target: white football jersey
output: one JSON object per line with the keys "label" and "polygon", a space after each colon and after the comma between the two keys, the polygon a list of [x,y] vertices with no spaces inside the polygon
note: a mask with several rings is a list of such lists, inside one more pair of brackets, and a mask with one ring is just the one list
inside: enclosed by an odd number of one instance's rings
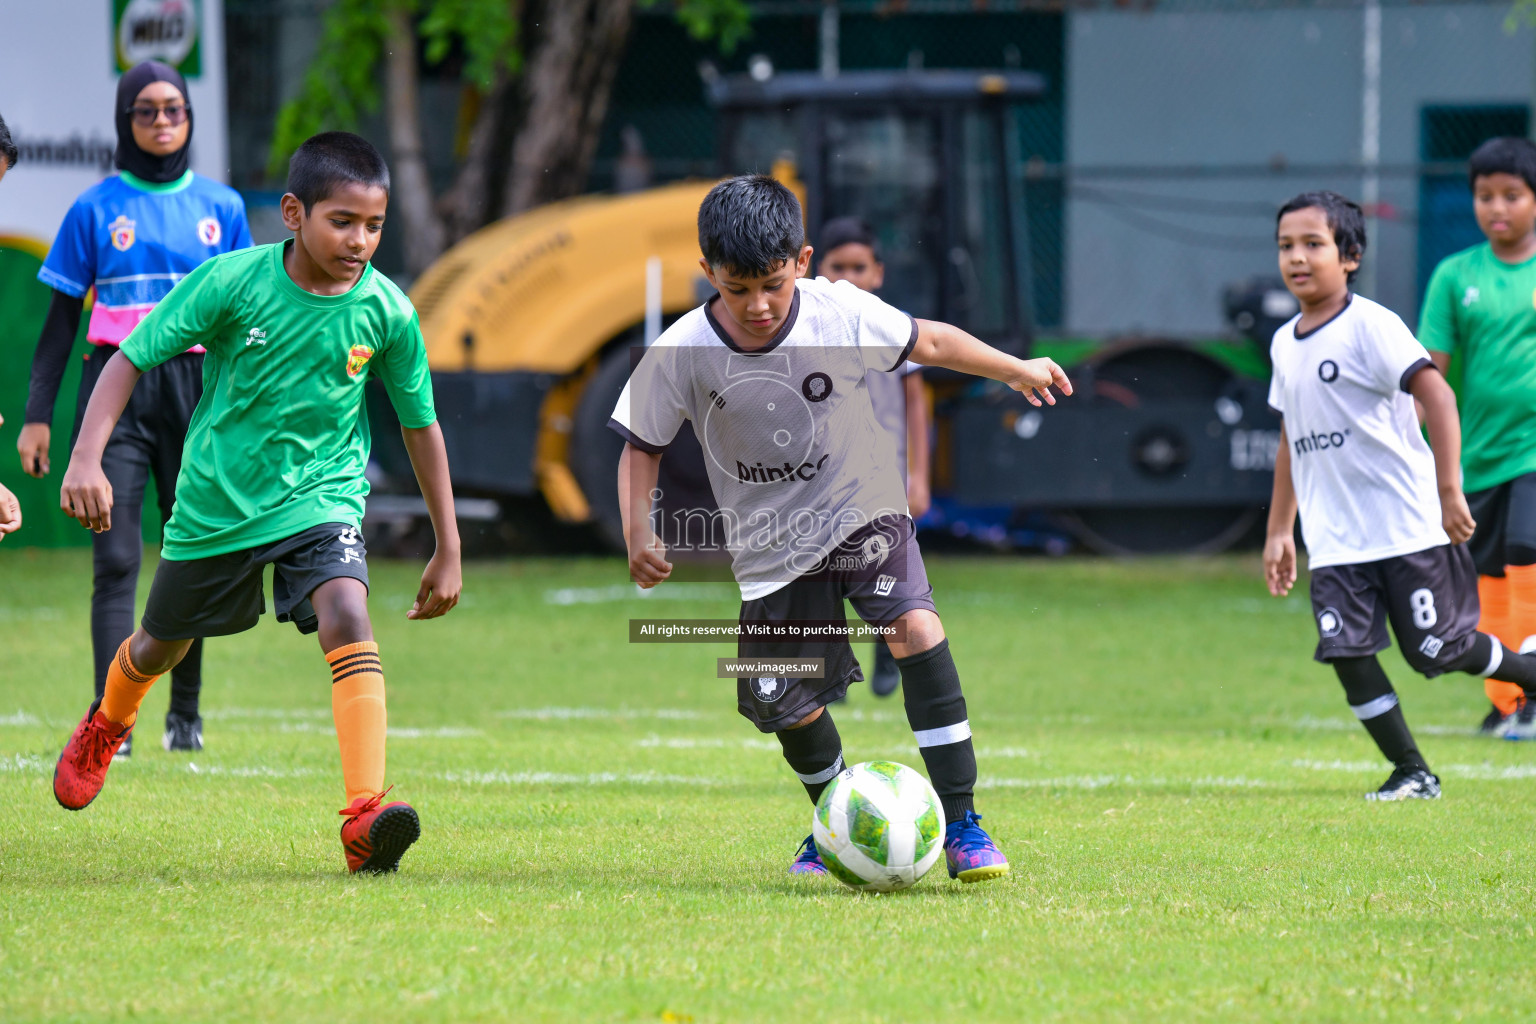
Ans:
{"label": "white football jersey", "polygon": [[1324,324],[1298,336],[1299,315],[1276,331],[1271,348],[1273,371],[1268,403],[1283,415],[1290,450],[1292,478],[1297,497],[1310,568],[1375,561],[1450,543],[1443,528],[1433,456],[1421,433],[1413,399],[1406,391],[1409,379],[1432,360],[1397,314],[1368,299],[1352,294],[1343,310]]}
{"label": "white football jersey", "polygon": [[876,421],[865,378],[869,371],[895,372],[917,340],[916,320],[848,282],[798,279],[789,315],[780,331],[761,349],[741,351],[716,318],[715,299],[681,317],[646,350],[619,399],[609,425],[643,451],[663,452],[685,419],[692,421],[720,511],[717,523],[661,523],[658,531],[672,550],[686,550],[690,534],[702,542],[722,531],[744,601],[764,597],[814,568],[818,560],[854,532],[881,516],[908,511],[893,439]]}

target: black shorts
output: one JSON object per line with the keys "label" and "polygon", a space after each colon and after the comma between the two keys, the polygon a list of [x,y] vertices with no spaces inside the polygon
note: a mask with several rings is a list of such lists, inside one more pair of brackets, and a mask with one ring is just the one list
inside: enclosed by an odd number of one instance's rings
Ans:
{"label": "black shorts", "polygon": [[[847,541],[821,560],[817,568],[764,597],[742,603],[739,622],[845,622],[844,598],[851,602],[862,620],[884,626],[912,608],[936,610],[910,516],[885,516],[851,535]],[[823,679],[773,678],[738,678],[738,710],[764,732],[782,731],[818,708],[841,698],[851,682],[862,680],[862,673],[847,638],[814,638],[793,642],[763,641],[739,637],[738,657],[824,658]]]}
{"label": "black shorts", "polygon": [[1312,570],[1310,587],[1313,609],[1320,638],[1314,658],[1319,661],[1373,655],[1389,647],[1388,619],[1405,659],[1416,670],[1431,678],[1450,670],[1447,666],[1462,658],[1475,642],[1480,612],[1475,567],[1465,545],[1446,545],[1373,562],[1331,566]]}
{"label": "black shorts", "polygon": [[[130,444],[153,450],[162,445],[174,446],[178,461],[193,413],[202,395],[205,354],[188,352],[178,355],[144,372],[134,386],[128,401],[109,438],[108,446]],[[78,437],[90,396],[101,373],[119,348],[112,345],[96,345],[85,355],[70,448]]]}
{"label": "black shorts", "polygon": [[1508,548],[1527,548],[1527,553],[1536,551],[1536,473],[1522,475],[1492,488],[1466,494],[1466,498],[1477,527],[1468,545],[1479,575],[1504,577],[1506,565],[1511,564]]}
{"label": "black shorts", "polygon": [[222,555],[182,561],[162,559],[155,574],[142,621],[143,629],[158,640],[176,640],[228,635],[255,627],[265,609],[262,575],[266,564],[274,565],[273,594],[278,621],[292,621],[302,633],[314,633],[319,625],[309,597],[325,581],[342,577],[357,579],[367,586],[366,550],[359,530],[345,523],[321,524],[273,543]]}

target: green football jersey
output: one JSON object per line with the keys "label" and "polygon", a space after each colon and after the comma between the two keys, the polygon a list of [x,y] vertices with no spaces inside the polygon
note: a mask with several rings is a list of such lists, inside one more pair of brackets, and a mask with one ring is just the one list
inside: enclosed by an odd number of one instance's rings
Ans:
{"label": "green football jersey", "polygon": [[1503,263],[1486,242],[1447,258],[1437,266],[1426,291],[1418,338],[1428,350],[1458,355],[1461,363],[1460,407],[1463,432],[1464,489],[1482,491],[1536,470],[1536,257],[1519,264]]}
{"label": "green football jersey", "polygon": [[348,293],[330,298],[305,291],[292,281],[282,266],[286,242],[231,252],[209,259],[176,285],[122,343],[121,350],[138,369],[146,370],[198,344],[205,345],[204,392],[189,425],[171,519],[164,530],[163,557],[174,560],[205,558],[275,541],[327,522],[360,526],[369,487],[364,474],[370,448],[369,424],[364,407],[364,384],[373,375],[381,379],[404,427],[421,428],[436,421],[431,384],[418,318],[407,296],[369,265]]}

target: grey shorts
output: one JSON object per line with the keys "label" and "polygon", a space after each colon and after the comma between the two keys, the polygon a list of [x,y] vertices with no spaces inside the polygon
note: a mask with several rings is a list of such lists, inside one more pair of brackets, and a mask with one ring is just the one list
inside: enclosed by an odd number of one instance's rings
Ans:
{"label": "grey shorts", "polygon": [[[884,626],[914,607],[936,610],[910,516],[885,516],[850,536],[848,541],[823,558],[817,568],[764,597],[742,603],[739,622],[845,622],[845,598],[864,622]],[[739,637],[738,657],[824,658],[825,673],[822,679],[774,678],[738,678],[738,710],[764,732],[780,732],[816,709],[843,697],[850,683],[864,678],[847,638],[816,638],[790,642],[763,641]]]}
{"label": "grey shorts", "polygon": [[1405,659],[1416,670],[1431,678],[1450,670],[1448,666],[1463,657],[1474,643],[1480,614],[1476,569],[1465,545],[1446,545],[1374,562],[1322,567],[1311,572],[1311,599],[1320,639],[1314,657],[1319,661],[1373,655],[1389,647],[1388,620]]}
{"label": "grey shorts", "polygon": [[355,578],[368,586],[366,552],[360,532],[346,523],[321,524],[270,544],[211,557],[181,561],[162,559],[157,569],[142,620],[143,629],[158,640],[176,640],[228,635],[254,628],[265,608],[262,574],[266,564],[274,565],[273,596],[278,621],[292,621],[302,633],[315,633],[319,624],[309,597],[323,582],[340,577]]}

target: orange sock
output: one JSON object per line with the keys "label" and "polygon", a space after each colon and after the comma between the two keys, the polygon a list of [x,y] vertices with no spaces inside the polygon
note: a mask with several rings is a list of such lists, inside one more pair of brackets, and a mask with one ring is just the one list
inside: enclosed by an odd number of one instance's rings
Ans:
{"label": "orange sock", "polygon": [[343,780],[349,805],[359,798],[371,798],[384,790],[387,718],[384,679],[377,643],[363,642],[342,646],[325,654],[333,675],[332,706],[342,765]]}
{"label": "orange sock", "polygon": [[1536,634],[1536,565],[1522,566],[1506,566],[1506,577],[1508,589],[1508,612],[1509,635],[1504,638],[1507,646],[1517,651],[1526,638]]}
{"label": "orange sock", "polygon": [[138,709],[148,691],[158,677],[143,674],[134,668],[129,654],[131,638],[123,640],[108,671],[103,698],[99,710],[109,721],[125,727],[132,726],[136,720]]}
{"label": "orange sock", "polygon": [[[1516,573],[1526,573],[1525,584],[1528,590],[1536,591],[1536,567],[1506,567],[1506,576],[1502,578],[1480,576],[1478,589],[1482,612],[1478,629],[1495,637],[1507,647],[1517,650],[1525,637],[1536,631],[1536,592],[1531,593],[1532,607],[1524,617],[1515,607],[1517,588]],[[1523,699],[1523,690],[1516,684],[1488,678],[1485,682],[1485,691],[1493,705],[1506,715],[1515,713]]]}

